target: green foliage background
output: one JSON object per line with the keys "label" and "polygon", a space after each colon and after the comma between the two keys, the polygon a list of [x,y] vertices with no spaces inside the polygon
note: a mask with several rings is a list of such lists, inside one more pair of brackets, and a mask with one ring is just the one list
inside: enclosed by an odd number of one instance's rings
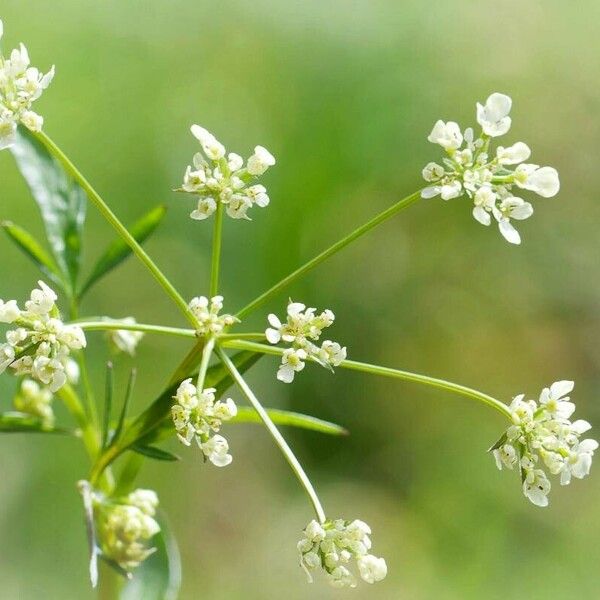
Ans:
{"label": "green foliage background", "polygon": [[[289,291],[293,298],[337,312],[334,338],[348,344],[351,357],[450,378],[507,400],[521,391],[533,394],[556,379],[575,378],[578,415],[600,427],[600,312],[598,165],[600,39],[597,33],[600,5],[593,1],[458,1],[338,0],[168,1],[3,0],[0,15],[5,23],[5,48],[24,40],[37,67],[58,66],[56,79],[39,104],[47,129],[127,223],[162,201],[171,207],[164,225],[146,247],[187,297],[207,291],[210,225],[189,221],[190,200],[172,193],[197,145],[187,131],[193,121],[206,126],[232,150],[247,155],[257,142],[273,150],[279,164],[264,178],[273,202],[267,210],[253,210],[254,223],[226,221],[223,282],[227,308],[236,309],[305,259],[381,209],[420,186],[420,168],[440,153],[424,139],[437,118],[473,123],[475,102],[498,90],[514,97],[513,128],[506,141],[525,140],[533,149],[533,161],[558,167],[563,187],[557,199],[535,199],[535,217],[521,226],[524,245],[515,249],[471,218],[467,200],[422,202],[365,238]],[[292,387],[274,381],[275,361],[266,357],[250,377],[265,404],[314,414],[344,424],[353,434],[347,439],[328,439],[305,432],[288,433],[332,516],[361,517],[374,527],[375,552],[388,558],[390,574],[385,583],[348,593],[354,598],[468,600],[505,598],[543,600],[597,596],[600,482],[598,474],[565,490],[555,485],[549,510],[536,509],[521,496],[516,475],[497,472],[486,451],[505,425],[494,411],[434,391],[340,371],[335,377],[317,368],[307,369]],[[181,546],[184,568],[183,599],[346,598],[322,583],[308,587],[296,563],[295,544],[311,513],[302,493],[263,429],[240,425],[227,430],[236,461],[226,471],[209,468],[190,450],[181,463],[147,465],[139,484],[157,489]],[[53,437],[6,435],[0,439],[0,598],[93,598],[86,582],[86,550],[81,503],[74,484],[88,469],[77,441]],[[180,324],[180,317],[148,274],[133,259],[89,294],[84,314],[136,315],[139,320]],[[140,377],[135,399],[137,409],[150,402],[186,349],[186,342],[148,336],[139,351]],[[0,154],[0,215],[41,233],[40,219],[8,152]],[[22,297],[32,288],[38,274],[4,237],[0,241],[0,297]],[[113,233],[90,207],[85,264],[88,268]],[[98,367],[107,356],[101,334],[90,334],[91,352]],[[13,381],[0,378],[1,408],[10,404]],[[124,358],[116,371],[123,387],[132,361]],[[262,325],[267,309],[249,319],[248,329]],[[267,308],[283,312],[285,296]],[[93,374],[101,391],[101,368]]]}

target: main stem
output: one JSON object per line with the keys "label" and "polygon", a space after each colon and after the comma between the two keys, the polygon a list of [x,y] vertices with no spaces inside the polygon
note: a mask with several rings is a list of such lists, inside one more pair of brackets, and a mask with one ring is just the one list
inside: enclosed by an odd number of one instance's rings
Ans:
{"label": "main stem", "polygon": [[55,158],[61,162],[65,169],[81,186],[103,216],[151,273],[170,298],[177,304],[181,311],[195,328],[197,324],[197,320],[189,308],[187,303],[154,262],[130,233],[83,175],[60,149],[43,131],[34,133],[36,137],[48,150]]}
{"label": "main stem", "polygon": [[[511,414],[509,408],[502,402],[484,393],[465,386],[444,380],[406,371],[354,361],[344,360],[340,366],[344,368],[421,384],[455,393],[483,403],[497,410],[511,420]],[[279,356],[283,355],[284,349],[248,341],[228,340],[221,344],[225,347],[252,351]],[[308,360],[312,360],[309,356]]]}
{"label": "main stem", "polygon": [[295,456],[293,452],[263,407],[233,363],[221,348],[217,348],[217,352],[221,361],[229,371],[236,383],[258,414],[275,442],[279,447],[288,463],[302,486],[306,492],[313,507],[316,515],[320,523],[326,522],[326,515],[314,488],[303,468]]}
{"label": "main stem", "polygon": [[204,383],[206,376],[211,355],[215,346],[215,338],[209,338],[206,342],[202,351],[202,356],[199,368],[199,371],[197,381],[197,386],[198,394],[202,394],[204,387]]}
{"label": "main stem", "polygon": [[215,214],[215,219],[213,233],[211,268],[210,291],[210,297],[217,295],[219,284],[219,274],[222,239],[222,233],[223,213],[224,207],[223,205],[219,200]]}
{"label": "main stem", "polygon": [[254,310],[266,302],[286,287],[313,269],[327,259],[375,227],[411,205],[420,199],[420,190],[401,200],[382,212],[360,227],[319,254],[304,265],[280,281],[247,305],[238,312],[236,316],[241,318]]}

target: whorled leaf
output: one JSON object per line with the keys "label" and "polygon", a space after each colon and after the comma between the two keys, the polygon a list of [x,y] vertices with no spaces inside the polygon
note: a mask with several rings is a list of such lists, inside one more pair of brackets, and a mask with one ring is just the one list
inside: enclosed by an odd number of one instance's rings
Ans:
{"label": "whorled leaf", "polygon": [[[79,291],[77,296],[81,297],[98,281],[128,258],[132,253],[131,247],[119,238],[112,242],[107,248],[98,260],[91,273]],[[138,243],[143,243],[156,229],[163,219],[166,213],[166,206],[160,205],[150,211],[140,219],[133,224],[129,230]]]}
{"label": "whorled leaf", "polygon": [[11,148],[19,169],[25,180],[40,210],[49,244],[55,259],[63,275],[64,280],[69,282],[71,291],[75,291],[81,258],[82,232],[85,219],[87,199],[81,187],[67,176],[59,163],[52,157],[44,146],[25,128],[19,127],[16,144]]}

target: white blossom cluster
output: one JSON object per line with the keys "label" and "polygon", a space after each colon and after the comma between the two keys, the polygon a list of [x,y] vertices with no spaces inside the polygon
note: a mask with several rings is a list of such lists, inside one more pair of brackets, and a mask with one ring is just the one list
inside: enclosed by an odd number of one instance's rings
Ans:
{"label": "white blossom cluster", "polygon": [[153,490],[138,489],[122,499],[106,499],[96,496],[94,510],[97,532],[102,552],[106,558],[115,562],[122,568],[128,571],[137,567],[157,549],[147,546],[150,539],[160,531],[160,526],[154,518],[158,504],[158,497]]}
{"label": "white blossom cluster", "polygon": [[339,343],[328,340],[324,341],[320,347],[313,342],[319,340],[323,330],[333,324],[335,317],[334,313],[328,309],[317,315],[315,308],[306,308],[305,304],[289,301],[287,309],[287,320],[283,324],[275,314],[268,315],[268,321],[271,326],[265,332],[267,340],[272,344],[277,344],[281,341],[292,344],[292,348],[285,349],[277,375],[278,379],[286,383],[291,383],[294,379],[295,373],[303,370],[305,366],[305,360],[310,357],[323,366],[330,369],[335,366],[339,366],[347,355],[346,347],[342,347]]}
{"label": "white blossom cluster", "polygon": [[558,381],[542,391],[538,401],[524,399],[524,394],[514,398],[510,406],[513,423],[493,448],[493,453],[499,469],[506,468],[511,469],[516,466],[520,469],[524,495],[535,505],[543,507],[547,506],[551,485],[543,466],[553,475],[560,475],[560,485],[569,485],[573,476],[582,480],[590,471],[594,452],[598,447],[598,443],[592,439],[580,440],[580,436],[588,431],[592,427],[587,421],[581,420],[571,422],[570,418],[575,410],[575,405],[568,396],[574,388],[573,381]]}
{"label": "white blossom cluster", "polygon": [[234,153],[226,154],[226,149],[209,131],[194,124],[191,128],[192,135],[200,142],[203,152],[196,153],[193,158],[193,165],[187,167],[180,191],[198,196],[197,208],[189,214],[193,220],[203,220],[209,218],[216,210],[218,203],[224,204],[226,212],[231,218],[251,220],[246,213],[255,205],[262,208],[267,206],[270,200],[265,187],[259,184],[252,184],[255,178],[265,173],[267,169],[275,164],[275,159],[263,146],[256,146],[253,154],[245,163],[242,157]]}
{"label": "white blossom cluster", "polygon": [[[107,332],[109,340],[116,350],[131,355],[129,356],[134,356],[138,344],[144,336],[144,332],[124,329],[125,330],[111,330]],[[136,325],[136,320],[132,317],[128,317],[118,320],[127,325]]]}
{"label": "white blossom cluster", "polygon": [[194,439],[206,458],[216,466],[221,467],[229,465],[233,459],[229,452],[229,446],[227,440],[221,435],[212,435],[220,430],[223,422],[229,420],[237,414],[237,406],[230,397],[224,401],[215,401],[215,388],[204,389],[200,394],[190,378],[181,383],[175,395],[176,404],[172,406],[172,417],[179,440],[188,447]]}
{"label": "white blossom cluster", "polygon": [[225,328],[237,322],[237,318],[228,314],[218,315],[223,307],[223,296],[214,296],[209,300],[206,296],[194,297],[189,304],[190,309],[197,319],[199,323],[197,333],[203,336],[213,336],[222,333]]}
{"label": "white blossom cluster", "polygon": [[44,427],[53,427],[55,418],[52,406],[53,394],[48,388],[41,386],[35,381],[26,377],[22,382],[15,396],[13,403],[14,407],[17,411],[37,417],[40,419]]}
{"label": "white blossom cluster", "polygon": [[86,340],[83,330],[75,325],[65,325],[60,318],[60,314],[56,305],[57,294],[43,282],[38,281],[39,288],[34,289],[25,305],[25,310],[20,309],[14,299],[4,303],[0,298],[0,322],[16,325],[15,329],[9,330],[6,334],[6,343],[0,345],[0,374],[10,366],[18,376],[27,375],[48,387],[53,394],[65,384],[72,369],[69,357],[71,350],[80,350],[86,346]]}
{"label": "white blossom cluster", "polygon": [[[6,59],[0,50],[0,150],[10,147],[15,143],[16,130],[19,122],[32,131],[41,131],[43,124],[43,117],[31,110],[33,102],[38,99],[51,82],[54,76],[54,65],[47,74],[42,74],[37,68],[31,67],[28,52],[25,46],[21,43],[18,49],[13,49]],[[3,23],[0,19],[0,42],[3,36]]]}
{"label": "white blossom cluster", "polygon": [[489,226],[493,217],[498,224],[500,232],[509,243],[520,244],[521,239],[511,220],[525,220],[533,214],[532,204],[515,195],[519,189],[532,191],[543,197],[552,197],[558,193],[560,186],[558,173],[555,168],[526,163],[532,153],[524,142],[518,142],[508,147],[498,147],[494,155],[490,148],[490,139],[506,134],[511,126],[510,111],[513,103],[509,96],[494,92],[483,105],[477,103],[477,120],[483,131],[476,140],[472,128],[465,129],[464,135],[456,122],[438,120],[427,140],[443,147],[447,155],[442,161],[443,166],[434,162],[427,164],[422,173],[425,180],[431,185],[422,191],[422,197],[429,198],[439,195],[446,201],[467,194],[473,202],[473,217],[482,224]]}
{"label": "white blossom cluster", "polygon": [[355,560],[360,578],[370,584],[383,580],[387,574],[387,566],[384,559],[375,557],[369,553],[372,544],[370,539],[371,529],[367,524],[359,520],[355,520],[351,522],[340,519],[320,524],[314,520],[309,523],[304,531],[304,536],[299,542],[297,547],[300,554],[300,564],[306,572],[311,583],[313,570],[322,569],[326,572],[329,583],[334,587],[340,588],[347,587],[356,587],[358,580],[348,567],[351,560]]}

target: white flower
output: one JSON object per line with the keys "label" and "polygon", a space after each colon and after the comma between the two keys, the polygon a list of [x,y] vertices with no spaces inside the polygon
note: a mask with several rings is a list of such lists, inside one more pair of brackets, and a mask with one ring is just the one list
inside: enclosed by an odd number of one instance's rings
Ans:
{"label": "white flower", "polygon": [[574,389],[574,382],[565,380],[556,382],[541,392],[538,403],[534,400],[525,400],[524,395],[520,395],[514,398],[510,405],[512,424],[496,444],[492,448],[494,457],[499,470],[504,467],[512,469],[514,465],[519,464],[521,473],[523,493],[535,505],[543,507],[547,506],[551,484],[543,468],[545,466],[551,475],[560,475],[561,485],[569,485],[573,476],[581,479],[589,474],[594,452],[598,447],[598,443],[592,439],[579,440],[580,436],[587,432],[591,427],[587,421],[579,420],[573,422],[569,420],[575,410],[575,406],[567,395]]}
{"label": "white flower", "polygon": [[248,160],[245,167],[243,157],[230,152],[225,160],[226,149],[209,131],[195,124],[191,129],[192,133],[200,142],[204,154],[196,153],[193,158],[193,165],[186,168],[182,185],[179,190],[197,196],[197,206],[189,215],[194,220],[206,220],[216,211],[219,205],[223,205],[228,216],[234,219],[251,220],[247,213],[255,205],[261,208],[266,207],[270,201],[265,186],[258,184],[250,185],[256,177],[265,173],[269,167],[275,164],[275,159],[263,146],[256,146],[254,153]]}
{"label": "white flower", "polygon": [[498,147],[494,155],[490,148],[490,139],[507,132],[511,123],[510,117],[511,99],[506,95],[495,93],[490,96],[485,105],[477,104],[477,117],[484,130],[479,138],[474,140],[473,129],[467,128],[462,136],[457,123],[438,121],[428,138],[430,142],[439,143],[446,151],[446,156],[441,164],[429,162],[422,171],[423,178],[429,185],[421,190],[421,197],[428,198],[440,196],[444,201],[466,195],[473,200],[472,214],[477,221],[486,226],[490,224],[493,215],[504,238],[510,243],[519,244],[522,239],[510,220],[524,220],[533,214],[533,205],[520,198],[516,198],[511,191],[516,187],[533,191],[542,196],[549,197],[558,193],[560,186],[558,174],[554,168],[522,163],[532,155],[529,147],[521,141],[507,147]]}
{"label": "white flower", "polygon": [[[32,131],[40,131],[43,125],[43,118],[31,109],[33,102],[38,99],[51,82],[54,75],[54,66],[45,74],[40,73],[38,69],[30,66],[30,60],[26,47],[21,43],[18,49],[13,49],[7,59],[0,52],[0,150],[10,147],[16,142],[16,130],[19,122]],[[0,31],[0,39],[4,32]],[[0,20],[0,30],[2,25]]]}
{"label": "white flower", "polygon": [[303,370],[305,366],[304,360],[307,358],[307,353],[302,349],[294,350],[296,349],[286,349],[283,354],[282,358],[282,362],[277,373],[277,379],[285,383],[291,383],[294,379],[295,373]]}
{"label": "white flower", "polygon": [[477,102],[477,120],[486,135],[493,137],[497,137],[506,134],[510,128],[512,119],[508,116],[512,106],[512,101],[510,97],[504,94],[498,93],[493,93],[488,98],[484,106]]}
{"label": "white flower", "polygon": [[526,476],[523,485],[523,490],[524,494],[534,505],[542,507],[548,506],[548,495],[551,489],[551,483],[547,478],[543,470],[539,469],[531,469],[526,472]]}
{"label": "white flower", "polygon": [[228,455],[229,448],[227,440],[222,435],[214,435],[205,442],[200,445],[206,457],[217,467],[224,467],[230,465],[233,459],[229,453]]}
{"label": "white flower", "polygon": [[250,174],[254,176],[259,176],[266,172],[268,168],[276,164],[276,161],[272,154],[265,148],[261,146],[256,146],[254,153],[248,160],[247,165],[247,169]]}
{"label": "white flower", "polygon": [[312,579],[312,572],[318,569],[324,569],[330,584],[334,587],[356,587],[357,579],[349,568],[351,560],[355,560],[357,569],[360,576],[365,582],[372,584],[385,578],[387,574],[387,566],[385,560],[368,554],[372,545],[370,537],[371,530],[367,524],[359,520],[350,522],[339,519],[319,524],[314,520],[309,523],[305,529],[303,538],[298,542],[297,547],[300,557],[300,564],[307,574],[310,583]]}
{"label": "white flower", "polygon": [[446,123],[439,119],[435,124],[430,134],[427,139],[432,143],[438,144],[447,150],[451,150],[458,149],[461,145],[463,141],[463,136],[457,123],[450,121]]}
{"label": "white flower", "polygon": [[519,164],[527,160],[531,156],[531,151],[525,143],[521,142],[518,142],[509,147],[498,147],[496,155],[499,163],[505,165]]}
{"label": "white flower", "polygon": [[509,242],[517,245],[521,243],[521,238],[519,233],[510,222],[510,219],[524,220],[530,217],[533,213],[533,208],[531,204],[518,197],[506,197],[499,204],[492,209],[494,216],[498,222],[499,230],[505,239]]}
{"label": "white flower", "polygon": [[10,324],[17,320],[21,313],[15,300],[10,300],[6,303],[0,299],[0,322]]}
{"label": "white flower", "polygon": [[[131,356],[135,356],[135,351],[139,343],[144,336],[144,333],[140,331],[128,330],[110,330],[108,334],[109,339],[118,351],[127,353]],[[134,317],[127,317],[118,321],[128,325],[134,325],[137,323]]]}
{"label": "white flower", "polygon": [[558,173],[553,167],[541,167],[531,164],[520,164],[515,171],[514,181],[518,187],[532,191],[543,197],[553,197],[560,191],[560,183]]}
{"label": "white flower", "polygon": [[366,582],[370,584],[383,580],[387,574],[387,565],[385,560],[368,554],[358,559],[357,564],[362,579]]}
{"label": "white flower", "polygon": [[338,366],[346,359],[347,351],[345,347],[341,347],[339,343],[326,340],[323,343],[319,351],[319,356],[320,360],[333,366]]}
{"label": "white flower", "polygon": [[147,515],[153,517],[156,513],[159,502],[157,494],[153,490],[143,489],[138,489],[127,496],[127,503],[138,508]]}

